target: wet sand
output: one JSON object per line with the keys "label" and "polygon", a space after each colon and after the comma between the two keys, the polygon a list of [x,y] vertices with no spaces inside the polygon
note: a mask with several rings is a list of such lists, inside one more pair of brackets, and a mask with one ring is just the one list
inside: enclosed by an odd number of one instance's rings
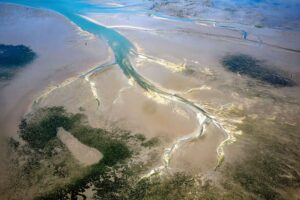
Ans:
{"label": "wet sand", "polygon": [[192,142],[184,145],[174,156],[171,161],[170,166],[175,172],[177,170],[181,172],[183,168],[187,173],[196,174],[200,173],[207,174],[209,172],[214,170],[218,164],[218,161],[216,155],[216,150],[219,144],[225,139],[224,135],[220,134],[219,130],[212,126],[207,127],[207,133],[199,139]]}
{"label": "wet sand", "polygon": [[[196,127],[195,115],[183,106],[169,101],[156,102],[160,100],[143,91],[139,86],[130,84],[127,79],[122,73],[120,69],[115,66],[114,67],[93,75],[90,79],[95,82],[95,86],[100,99],[100,103],[99,107],[89,87],[89,83],[82,78],[69,85],[60,89],[54,91],[41,101],[39,106],[55,106],[62,105],[72,112],[78,112],[80,107],[84,109],[83,113],[87,115],[89,122],[93,127],[112,128],[117,127],[137,133],[141,133],[149,137],[162,137],[169,141],[173,140],[177,137],[193,131]],[[80,92],[85,90],[87,93]],[[77,88],[83,88],[80,90]]]}
{"label": "wet sand", "polygon": [[[241,133],[235,128],[246,116],[272,119],[275,118],[297,126],[300,96],[299,89],[299,80],[300,68],[298,32],[292,32],[268,29],[255,29],[251,27],[245,27],[250,34],[245,40],[240,31],[225,29],[204,24],[187,23],[157,18],[145,15],[99,14],[92,13],[87,16],[106,26],[115,29],[128,38],[135,46],[135,51],[131,56],[131,61],[138,72],[158,88],[163,88],[170,93],[184,97],[202,107],[229,132],[231,137],[229,143],[236,142],[236,137]],[[169,147],[179,138],[197,130],[197,117],[191,109],[184,104],[164,98],[156,94],[144,90],[132,80],[127,78],[117,65],[111,65],[105,69],[84,77],[78,78],[67,84],[63,84],[53,90],[48,90],[42,98],[36,98],[35,107],[54,106],[65,106],[68,111],[75,113],[81,112],[86,115],[91,126],[109,129],[118,128],[128,130],[134,133],[143,133],[147,138],[158,137],[162,141],[161,150]],[[191,142],[184,145],[171,156],[169,168],[178,171],[184,171],[196,174],[212,172],[218,163],[219,155],[225,152],[225,162],[233,162],[241,157],[241,146],[232,148],[224,143],[225,136],[223,131],[209,126],[203,136]],[[263,60],[275,68],[283,70],[290,74],[298,85],[290,88],[276,88],[261,83],[244,76],[226,71],[219,62],[226,54],[243,53]],[[162,161],[154,164],[160,166]]]}
{"label": "wet sand", "polygon": [[15,135],[17,131],[17,126],[23,115],[27,112],[28,108],[34,99],[38,97],[41,92],[51,85],[56,85],[62,82],[69,77],[78,76],[80,73],[89,69],[93,66],[102,64],[113,58],[105,42],[81,30],[73,24],[60,15],[56,13],[48,11],[23,7],[9,4],[0,4],[0,23],[1,27],[0,34],[0,43],[17,45],[22,44],[28,46],[37,54],[37,58],[31,63],[23,68],[12,80],[1,84],[5,85],[0,88],[0,114],[1,134],[11,135]]}
{"label": "wet sand", "polygon": [[[292,40],[293,37],[298,37],[297,33],[291,33],[288,38],[285,33],[274,30],[271,35],[269,29],[253,31],[248,40],[244,40],[239,32],[217,28],[200,26],[194,27],[190,24],[173,22],[139,16],[120,17],[120,14],[112,15],[97,15],[91,13],[90,17],[107,26],[118,30],[135,44],[136,52],[131,57],[131,61],[138,72],[158,87],[164,88],[168,91],[185,97],[200,105],[213,116],[221,122],[232,135],[236,134],[234,123],[242,121],[240,117],[228,117],[228,113],[235,109],[244,110],[249,110],[249,114],[258,112],[263,106],[265,110],[271,109],[273,115],[280,111],[269,106],[270,100],[250,100],[239,90],[249,90],[248,85],[252,80],[246,77],[237,76],[225,70],[220,63],[220,59],[227,54],[240,52],[260,58],[276,67],[294,74],[297,82],[299,72],[298,63],[299,59],[298,53],[285,49],[298,49],[297,43],[283,43],[291,46],[280,46],[278,41]],[[83,77],[67,85],[54,90],[39,100],[38,106],[64,106],[70,111],[76,113],[80,111],[86,115],[91,126],[112,129],[116,127],[145,135],[149,138],[158,137],[162,139],[164,148],[170,146],[175,139],[194,131],[197,126],[197,121],[193,112],[183,105],[165,99],[144,91],[131,80],[127,79],[116,65],[90,75],[87,79]],[[181,150],[175,153],[171,159],[170,168],[185,169],[194,173],[206,172],[215,168],[217,164],[217,149],[225,137],[222,132],[209,128],[204,137],[193,143],[183,146]],[[271,93],[279,97],[288,95],[292,98],[299,98],[296,92],[300,87],[275,89],[270,87],[265,88]],[[281,114],[288,117],[294,122],[295,114],[290,107]],[[270,45],[262,45],[257,39],[257,35],[267,38]],[[258,93],[265,87],[258,84],[253,91]],[[204,157],[197,156],[199,151],[205,152]],[[228,160],[235,159],[231,152]],[[147,21],[146,25],[141,26],[141,22]],[[163,27],[163,30],[157,30],[157,27]],[[283,58],[274,60],[274,57]],[[274,47],[278,44],[280,48]],[[260,114],[265,115],[262,110]]]}
{"label": "wet sand", "polygon": [[[240,76],[227,71],[222,67],[220,61],[227,54],[242,53],[250,55],[262,60],[274,67],[292,74],[295,81],[299,84],[299,55],[298,50],[300,46],[296,39],[300,35],[297,33],[266,29],[254,29],[246,40],[236,31],[204,26],[200,25],[195,27],[194,24],[168,21],[138,15],[136,16],[117,14],[111,15],[92,14],[88,15],[99,23],[117,30],[126,36],[135,45],[136,51],[131,57],[131,61],[138,72],[158,88],[165,88],[168,92],[180,95],[200,105],[214,117],[229,131],[233,138],[231,142],[235,141],[234,136],[240,134],[235,128],[235,123],[241,123],[243,117],[239,116],[235,117],[230,114],[235,110],[240,110],[248,114],[257,113],[262,116],[267,117],[279,116],[289,123],[295,123],[297,119],[297,107],[286,104],[274,106],[271,102],[275,99],[293,99],[299,103],[299,86],[288,88],[274,88],[264,85],[244,76]],[[74,94],[75,86],[68,86],[49,95],[41,102],[41,106],[50,105],[64,105],[73,110],[79,109],[81,102],[85,102],[84,109],[92,126],[109,128],[116,127],[144,134],[148,137],[161,137],[165,147],[170,146],[174,140],[195,130],[197,126],[196,118],[189,108],[144,91],[122,74],[122,73],[115,65],[113,68],[94,74],[90,78],[95,84],[100,102],[99,107],[90,90],[89,97],[81,100],[77,97],[75,104],[69,103],[65,99],[60,102],[56,101],[63,94]],[[195,173],[204,172],[215,167],[217,160],[217,149],[224,138],[223,132],[208,129],[205,137],[201,138],[196,142],[185,146],[171,158],[171,165],[176,169],[185,169],[187,164],[191,167],[187,170]],[[253,99],[249,98],[249,93],[257,95],[263,92],[267,93],[267,98]],[[231,151],[227,161],[235,160],[240,150]],[[82,80],[74,84],[89,88],[88,83]],[[200,159],[197,153],[199,151],[205,151],[208,155]],[[264,38],[262,43],[258,38]],[[75,100],[69,97],[70,102]],[[76,94],[83,97],[80,93]]]}

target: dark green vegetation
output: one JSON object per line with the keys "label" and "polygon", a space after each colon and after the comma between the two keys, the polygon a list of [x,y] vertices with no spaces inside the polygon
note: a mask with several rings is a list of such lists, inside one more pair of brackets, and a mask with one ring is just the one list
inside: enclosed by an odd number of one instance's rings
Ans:
{"label": "dark green vegetation", "polygon": [[7,154],[10,155],[8,159],[8,173],[11,174],[6,182],[5,187],[2,191],[6,197],[5,199],[34,199],[36,196],[55,189],[55,187],[62,187],[68,184],[73,180],[78,179],[85,175],[87,170],[81,166],[74,160],[66,147],[61,143],[59,139],[53,138],[45,145],[44,149],[34,150],[27,144],[20,144],[11,138],[9,143],[11,148]]}
{"label": "dark green vegetation", "polygon": [[145,178],[141,180],[134,176],[134,172],[128,167],[120,167],[120,166],[107,172],[100,176],[101,178],[94,182],[94,184],[96,191],[94,198],[104,200],[151,200],[159,200],[163,199],[165,200],[184,199],[188,200],[197,199],[212,200],[216,200],[221,198],[221,196],[214,187],[209,184],[201,186],[198,179],[192,176],[181,173],[176,173],[167,177],[157,177]]}
{"label": "dark green vegetation", "polygon": [[36,56],[36,54],[29,48],[23,45],[15,45],[17,46],[12,45],[8,45],[0,44],[0,80],[6,80],[11,79],[18,69],[24,66],[32,61]]}
{"label": "dark green vegetation", "polygon": [[142,143],[141,145],[145,147],[150,147],[157,146],[159,143],[159,139],[155,137],[150,139],[149,140]]}
{"label": "dark green vegetation", "polygon": [[296,84],[290,78],[269,67],[263,62],[256,59],[250,56],[242,54],[237,54],[239,55],[230,55],[223,58],[222,63],[225,68],[232,72],[238,73],[244,75],[246,75],[250,77],[278,87],[290,86],[294,86]]}
{"label": "dark green vegetation", "polygon": [[[204,180],[199,177],[178,173],[166,176],[154,176],[150,178],[140,179],[140,173],[145,173],[146,165],[139,163],[131,163],[129,158],[139,155],[136,149],[132,150],[132,145],[148,149],[160,143],[157,138],[148,139],[141,134],[132,134],[126,131],[118,130],[109,131],[89,127],[84,121],[84,115],[67,113],[62,107],[53,107],[51,108],[42,108],[22,121],[20,128],[21,136],[29,143],[22,151],[27,155],[34,155],[28,157],[22,168],[21,178],[27,177],[31,185],[45,187],[38,195],[37,199],[71,199],[86,198],[84,191],[92,185],[95,192],[92,198],[106,200],[130,199],[153,200],[164,199],[168,200],[179,199],[202,199],[207,200],[230,199],[265,199],[269,200],[284,199],[280,191],[289,188],[295,188],[300,186],[300,175],[299,171],[300,165],[298,161],[300,154],[297,149],[300,139],[296,127],[276,120],[257,119],[246,117],[242,124],[238,124],[237,129],[245,133],[238,137],[239,144],[242,144],[244,152],[243,158],[233,163],[226,163],[217,170],[222,174],[222,182],[217,187],[213,182]],[[88,167],[83,167],[76,164],[63,145],[55,136],[57,127],[63,127],[83,143],[97,149],[103,153],[104,157],[99,163]],[[11,139],[10,144],[13,149],[19,149],[20,145]],[[54,183],[55,187],[48,188],[49,182]],[[47,180],[44,185],[40,183],[43,178]],[[239,115],[238,111],[233,115]],[[32,130],[36,135],[32,134]]]}
{"label": "dark green vegetation", "polygon": [[[132,143],[137,146],[148,149],[159,144],[158,138],[153,138],[148,140],[141,134],[137,134],[133,135],[126,131],[116,130],[112,132],[101,129],[92,128],[85,124],[83,115],[67,113],[62,107],[52,107],[50,108],[43,108],[28,116],[24,119],[20,125],[20,131],[21,137],[29,144],[22,151],[27,152],[26,155],[31,155],[22,169],[22,173],[25,173],[32,185],[43,188],[36,199],[76,199],[79,197],[86,198],[84,191],[92,185],[95,190],[94,199],[101,199],[105,200],[116,199],[171,199],[193,199],[197,196],[203,199],[218,199],[218,194],[215,194],[213,187],[207,185],[199,188],[196,184],[197,180],[193,177],[182,174],[174,174],[165,179],[158,177],[153,177],[150,179],[140,179],[138,172],[140,172],[141,164],[128,164],[127,160],[135,153],[129,150],[128,143]],[[102,152],[104,156],[100,162],[90,167],[82,167],[72,161],[72,157],[64,146],[56,137],[56,130],[59,126],[67,130],[81,142],[87,145],[95,148]],[[43,178],[47,180],[45,184],[50,180],[52,184],[60,180],[59,184],[54,187],[44,189],[40,182]],[[13,139],[10,144],[15,149],[21,148]],[[56,149],[63,149],[63,152]]]}
{"label": "dark green vegetation", "polygon": [[19,126],[20,133],[20,137],[26,141],[27,141],[30,146],[35,149],[43,149],[48,143],[52,139],[56,137],[58,127],[62,127],[68,131],[80,122],[81,115],[76,115],[70,114],[65,112],[64,108],[60,107],[54,107],[50,108],[43,108],[37,111],[34,115],[22,120]]}
{"label": "dark green vegetation", "polygon": [[193,199],[216,200],[222,198],[217,192],[214,187],[208,184],[201,186],[200,183],[201,181],[192,176],[181,173],[176,173],[173,175],[171,175],[162,179],[160,177],[156,177],[149,179],[144,179],[139,182],[132,190],[130,194],[130,199],[156,200],[165,199],[165,200],[182,199]]}
{"label": "dark green vegetation", "polygon": [[225,170],[229,178],[242,187],[243,189],[251,194],[256,198],[269,200],[278,199],[284,199],[279,191],[288,188],[296,188],[300,186],[300,165],[299,160],[300,154],[298,147],[300,141],[300,137],[295,126],[284,123],[277,120],[270,120],[246,118],[243,123],[238,126],[239,130],[243,131],[244,135],[240,136],[238,139],[243,145],[245,153],[245,157],[236,163],[232,164]]}
{"label": "dark green vegetation", "polygon": [[84,126],[79,126],[72,130],[72,134],[80,141],[84,144],[97,149],[101,152],[103,153],[104,157],[102,161],[101,162],[102,164],[110,166],[115,164],[119,161],[124,159],[130,157],[131,153],[124,142],[117,138],[113,137],[111,132],[106,131],[102,129],[96,129]]}
{"label": "dark green vegetation", "polygon": [[[115,135],[112,133],[102,129],[95,129],[88,126],[82,122],[84,117],[84,115],[67,113],[63,107],[53,107],[49,108],[43,108],[28,116],[20,123],[20,136],[28,143],[29,147],[42,154],[47,154],[48,158],[46,159],[50,159],[54,152],[61,142],[56,138],[57,128],[62,127],[71,133],[81,142],[97,149],[105,156],[100,162],[81,171],[81,175],[70,182],[49,192],[45,195],[40,196],[38,199],[64,199],[70,193],[74,198],[82,192],[86,188],[89,183],[98,178],[99,175],[104,173],[107,169],[107,167],[112,166],[122,161],[131,156],[131,152],[125,142],[122,140],[120,135]],[[39,159],[37,159],[37,154],[33,158],[35,165],[31,162],[29,166],[35,166],[30,168],[26,171],[34,170],[39,164]],[[56,175],[64,175],[65,173],[62,166],[56,166]]]}
{"label": "dark green vegetation", "polygon": [[[92,128],[84,122],[85,116],[78,114],[67,113],[63,107],[52,107],[48,108],[42,108],[27,116],[19,125],[21,139],[22,138],[28,143],[22,151],[27,152],[26,156],[31,155],[22,169],[22,173],[27,174],[28,179],[35,179],[39,176],[38,180],[32,181],[33,185],[37,185],[41,184],[39,181],[41,177],[46,176],[44,179],[49,179],[53,182],[51,177],[55,177],[54,182],[60,184],[40,191],[35,199],[68,199],[68,196],[75,200],[80,196],[85,198],[84,192],[90,185],[94,185],[96,193],[94,195],[95,199],[138,199],[136,198],[149,199],[146,196],[142,197],[140,193],[141,188],[140,184],[144,184],[146,180],[141,181],[137,184],[139,178],[136,173],[142,167],[139,163],[137,167],[128,167],[128,159],[135,153],[137,156],[136,147],[134,152],[130,150],[128,144],[131,143],[135,146],[149,149],[159,144],[158,138],[147,139],[144,135],[140,134],[133,135],[129,132],[116,129],[117,130],[109,131],[102,129]],[[68,151],[56,136],[58,127],[62,127],[68,131],[82,143],[99,150],[104,156],[100,162],[92,166],[86,167],[80,166],[73,161],[71,155],[67,155]],[[12,139],[11,146],[15,149],[19,148],[18,144]],[[164,194],[153,190],[153,193],[157,193],[155,198],[159,196],[163,197]],[[57,149],[63,149],[64,154],[60,153]],[[156,185],[148,183],[153,188]],[[177,180],[178,184],[182,180]],[[166,185],[165,191],[168,189]],[[143,189],[148,191],[148,188]],[[167,185],[170,183],[163,183]],[[175,191],[170,197],[174,195]]]}

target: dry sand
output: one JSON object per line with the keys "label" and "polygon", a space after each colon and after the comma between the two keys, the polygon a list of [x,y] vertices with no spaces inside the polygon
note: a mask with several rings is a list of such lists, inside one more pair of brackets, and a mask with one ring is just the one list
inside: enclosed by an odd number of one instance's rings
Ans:
{"label": "dry sand", "polygon": [[62,128],[59,128],[57,133],[57,137],[60,139],[63,144],[65,144],[68,149],[77,161],[81,164],[85,166],[87,166],[95,164],[99,162],[103,157],[102,153],[97,150],[97,149],[87,146],[83,144],[76,138],[70,133],[66,131]]}

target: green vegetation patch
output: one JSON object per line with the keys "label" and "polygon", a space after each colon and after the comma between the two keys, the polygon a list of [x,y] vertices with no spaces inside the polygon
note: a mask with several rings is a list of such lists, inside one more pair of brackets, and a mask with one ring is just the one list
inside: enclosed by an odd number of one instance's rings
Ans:
{"label": "green vegetation patch", "polygon": [[195,177],[181,173],[177,173],[166,176],[156,176],[149,178],[139,179],[129,166],[118,166],[101,175],[99,179],[93,182],[96,191],[94,199],[111,200],[111,199],[120,200],[160,200],[162,199],[167,200],[182,199],[191,200],[195,199],[212,200],[216,200],[221,199],[220,191],[212,185],[208,184],[201,186]]}
{"label": "green vegetation patch", "polygon": [[[27,116],[20,125],[20,136],[28,143],[22,151],[26,152],[27,158],[20,173],[20,177],[27,177],[27,184],[31,185],[33,188],[40,187],[40,191],[34,196],[37,199],[87,199],[85,190],[90,187],[94,188],[93,199],[101,199],[105,200],[116,199],[140,199],[144,200],[171,199],[204,199],[216,200],[221,198],[221,192],[216,188],[210,184],[200,185],[199,180],[194,177],[182,173],[178,173],[164,177],[155,177],[140,179],[140,162],[134,163],[129,163],[128,160],[132,155],[139,155],[135,148],[134,152],[129,148],[128,144],[132,144],[141,148],[150,148],[159,144],[158,138],[154,138],[148,139],[141,134],[131,134],[127,131],[117,130],[109,131],[102,129],[89,127],[87,124],[83,123],[83,115],[67,113],[63,107],[53,107],[49,108],[41,108],[34,113]],[[98,163],[88,167],[79,166],[74,160],[63,144],[56,138],[56,132],[58,127],[62,127],[68,131],[82,143],[99,150],[104,156],[102,160]],[[14,149],[18,149],[20,145],[14,141],[11,141],[11,145]]]}
{"label": "green vegetation patch", "polygon": [[8,45],[0,44],[0,80],[7,80],[12,78],[18,69],[33,61],[36,56],[36,55],[30,48],[23,45]]}
{"label": "green vegetation patch", "polygon": [[5,193],[10,197],[7,199],[33,199],[37,196],[53,190],[58,187],[62,187],[68,184],[74,180],[83,177],[87,171],[83,166],[79,165],[77,161],[73,159],[71,154],[58,138],[50,140],[43,150],[39,149],[38,151],[33,150],[28,144],[20,144],[12,139],[9,142],[10,146],[9,167],[9,173],[13,174],[7,182]]}
{"label": "green vegetation patch", "polygon": [[244,143],[245,157],[237,162],[227,167],[226,172],[229,176],[245,190],[253,194],[261,199],[271,200],[274,199],[282,199],[281,195],[278,191],[278,189],[284,190],[286,188],[295,187],[295,188],[300,186],[300,174],[298,170],[300,166],[297,160],[300,156],[300,152],[297,147],[300,141],[296,126],[291,125],[281,122],[278,120],[271,120],[246,118],[242,124],[238,125],[238,129],[245,133],[237,139]]}
{"label": "green vegetation patch", "polygon": [[194,186],[192,177],[186,176],[188,175],[178,173],[163,180],[158,177],[155,179],[145,179],[141,180],[133,190],[130,195],[133,199],[187,199],[188,193],[192,193],[192,187]]}
{"label": "green vegetation patch", "polygon": [[159,143],[159,139],[157,137],[153,137],[155,138],[152,138],[146,141],[144,141],[141,145],[145,147],[149,147],[150,148],[158,145]]}
{"label": "green vegetation patch", "polygon": [[293,80],[279,72],[267,66],[265,63],[250,56],[242,54],[238,54],[236,55],[232,55],[226,56],[222,59],[222,63],[225,68],[232,72],[237,73],[244,75],[246,75],[250,77],[278,87],[290,86],[294,86],[295,84]]}
{"label": "green vegetation patch", "polygon": [[211,200],[215,200],[222,199],[221,193],[218,189],[207,182],[203,185],[201,185],[201,181],[193,176],[188,175],[184,173],[176,173],[163,178],[159,177],[145,178],[138,182],[131,190],[129,194],[129,199],[155,200],[164,199],[164,200],[183,199],[189,200],[196,199]]}
{"label": "green vegetation patch", "polygon": [[50,140],[56,137],[57,132],[57,128],[62,127],[67,131],[74,127],[74,126],[80,122],[81,115],[74,115],[66,112],[63,107],[52,107],[50,108],[43,108],[37,111],[34,115],[30,116],[26,119],[23,119],[19,125],[20,137],[27,142],[34,149],[43,149]]}
{"label": "green vegetation patch", "polygon": [[144,142],[146,139],[146,138],[143,134],[136,134],[135,136],[137,140],[142,141],[140,142]]}
{"label": "green vegetation patch", "polygon": [[[88,184],[99,178],[99,175],[103,174],[110,167],[121,162],[130,157],[132,153],[127,145],[125,141],[129,140],[132,136],[126,131],[122,131],[118,134],[107,131],[103,129],[92,128],[83,123],[84,116],[80,114],[73,114],[66,112],[63,107],[45,107],[47,108],[42,108],[27,116],[19,125],[20,137],[26,141],[29,147],[28,152],[36,152],[33,156],[28,159],[23,172],[29,174],[36,174],[35,172],[45,169],[40,164],[44,158],[45,162],[55,157],[54,154],[61,154],[57,151],[57,147],[61,149],[61,142],[56,138],[58,128],[61,127],[68,131],[82,143],[88,146],[98,149],[104,156],[100,162],[94,165],[82,169],[80,176],[69,177],[73,180],[63,185],[58,185],[54,188],[36,199],[65,199],[69,194],[74,198],[83,194],[81,194],[88,186]],[[55,166],[53,170],[53,176],[63,177],[69,173],[66,167],[64,167],[67,163],[62,163]],[[55,181],[50,184],[55,185]],[[38,186],[38,181],[36,183]]]}
{"label": "green vegetation patch", "polygon": [[114,139],[111,135],[113,134],[110,132],[106,131],[102,129],[98,129],[92,128],[85,126],[80,126],[78,127],[77,127],[71,131],[74,136],[82,143],[94,148],[98,149],[104,156],[103,160],[102,161],[105,165],[109,165],[110,166],[115,164],[122,159],[130,157],[131,153],[126,145],[123,141],[116,139]]}

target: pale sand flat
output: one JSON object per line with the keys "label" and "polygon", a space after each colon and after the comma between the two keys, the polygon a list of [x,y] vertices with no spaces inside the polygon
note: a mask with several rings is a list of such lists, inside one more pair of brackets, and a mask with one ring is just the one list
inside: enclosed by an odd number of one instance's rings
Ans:
{"label": "pale sand flat", "polygon": [[66,131],[62,128],[58,128],[57,137],[61,140],[63,144],[65,144],[68,149],[77,161],[78,160],[82,165],[87,166],[92,165],[98,163],[103,157],[102,153],[100,152],[96,149],[83,144],[76,138],[73,135]]}
{"label": "pale sand flat", "polygon": [[82,73],[87,71],[94,67],[102,64],[113,58],[106,42],[83,31],[76,26],[61,15],[51,11],[1,3],[0,6],[0,43],[15,45],[22,44],[29,47],[38,55],[35,60],[27,65],[4,87],[0,88],[0,122],[1,130],[0,134],[12,136],[17,134],[19,121],[26,112],[30,110],[31,103],[51,87],[55,87],[71,77],[78,77]]}

